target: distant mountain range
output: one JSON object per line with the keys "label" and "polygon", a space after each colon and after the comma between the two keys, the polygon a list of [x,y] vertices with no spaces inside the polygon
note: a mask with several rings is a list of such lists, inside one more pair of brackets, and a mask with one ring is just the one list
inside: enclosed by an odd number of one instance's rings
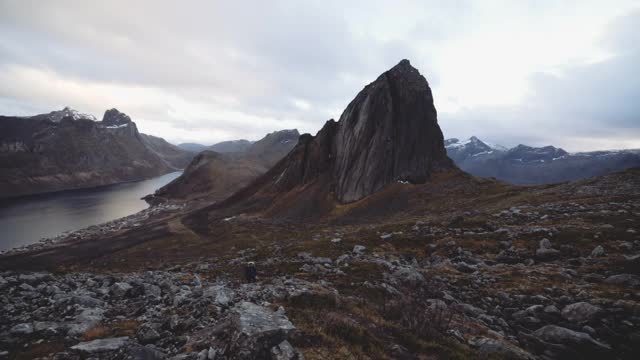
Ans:
{"label": "distant mountain range", "polygon": [[176,145],[184,150],[198,153],[202,151],[209,150],[214,151],[220,153],[231,153],[242,152],[248,150],[251,146],[251,145],[256,142],[243,139],[238,140],[233,140],[220,142],[210,146],[208,146],[196,143],[183,143]]}
{"label": "distant mountain range", "polygon": [[632,150],[619,150],[570,153],[554,146],[534,147],[523,145],[509,148],[484,142],[476,137],[472,137],[464,141],[454,138],[445,140],[445,146],[448,156],[463,170],[476,176],[487,177],[493,177],[510,183],[523,185],[532,184],[541,184],[562,182],[602,175],[629,168],[640,166],[640,149]]}
{"label": "distant mountain range", "polygon": [[29,117],[0,116],[0,198],[111,184],[153,177],[184,168],[193,157],[193,153],[185,151],[157,137],[140,133],[130,117],[116,109],[107,110],[101,122],[94,117],[66,107],[62,110]]}

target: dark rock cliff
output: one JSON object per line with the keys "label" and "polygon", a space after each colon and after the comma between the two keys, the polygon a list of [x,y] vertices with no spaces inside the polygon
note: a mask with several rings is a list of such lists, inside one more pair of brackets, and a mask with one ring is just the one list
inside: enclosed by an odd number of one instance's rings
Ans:
{"label": "dark rock cliff", "polygon": [[[188,163],[193,155],[174,146],[161,139],[139,133],[135,123],[127,116],[114,109],[107,111],[105,118],[107,124],[93,120],[66,107],[65,110],[28,118],[0,116],[0,198],[86,187],[90,187],[143,179],[184,168]],[[61,113],[70,114],[59,120],[56,117]]]}
{"label": "dark rock cliff", "polygon": [[345,203],[355,201],[374,193],[393,182],[425,183],[433,172],[455,168],[453,162],[447,157],[442,133],[438,125],[432,94],[426,79],[406,60],[402,60],[398,65],[379,76],[377,80],[365,87],[346,108],[338,122],[329,120],[315,137],[307,134],[301,137],[297,147],[285,158],[284,171],[277,177],[276,186],[282,190],[289,190],[298,185],[305,185],[323,173],[330,173],[330,187],[338,201]]}

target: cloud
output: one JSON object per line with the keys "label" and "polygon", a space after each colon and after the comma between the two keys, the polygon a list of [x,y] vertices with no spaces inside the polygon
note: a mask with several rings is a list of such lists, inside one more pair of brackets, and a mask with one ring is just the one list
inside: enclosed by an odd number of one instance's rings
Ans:
{"label": "cloud", "polygon": [[442,122],[447,122],[450,129],[466,129],[465,134],[473,134],[509,145],[524,143],[537,145],[556,144],[571,150],[586,150],[598,148],[622,148],[627,147],[640,148],[640,103],[636,100],[640,94],[640,80],[635,74],[640,58],[640,40],[635,25],[640,22],[640,12],[634,12],[614,21],[609,32],[602,38],[602,43],[612,54],[602,61],[559,67],[555,73],[535,73],[530,77],[531,90],[523,102],[514,106],[483,106],[465,109],[459,112],[443,116]]}
{"label": "cloud", "polygon": [[[573,146],[578,140],[561,134],[575,135],[571,126],[557,126],[568,118],[587,117],[594,130],[584,132],[580,147],[602,146],[594,140],[605,125],[594,120],[607,117],[617,128],[638,127],[631,119],[634,111],[622,97],[637,94],[637,86],[628,80],[618,81],[617,87],[584,108],[578,90],[593,101],[598,91],[594,84],[622,77],[638,54],[621,51],[639,44],[630,13],[635,1],[620,0],[614,7],[609,2],[589,0],[555,2],[484,0],[386,2],[298,1],[191,1],[187,4],[170,1],[122,1],[94,2],[63,0],[54,2],[27,1],[0,1],[0,79],[5,86],[0,91],[0,113],[26,115],[68,106],[100,116],[106,108],[117,107],[131,115],[143,131],[177,142],[196,141],[207,143],[236,138],[256,139],[272,130],[295,127],[301,131],[315,133],[328,118],[336,118],[360,89],[402,58],[408,58],[426,76],[432,86],[444,133],[449,136],[488,135],[496,142],[516,141],[547,142]],[[634,132],[613,131],[606,134],[613,141]],[[557,127],[555,132],[545,135],[540,125]],[[604,42],[598,42],[608,28],[615,28]]]}

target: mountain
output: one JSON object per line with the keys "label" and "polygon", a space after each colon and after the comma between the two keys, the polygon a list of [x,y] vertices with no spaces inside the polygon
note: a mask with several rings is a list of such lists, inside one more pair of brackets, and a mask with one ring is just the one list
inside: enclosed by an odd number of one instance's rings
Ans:
{"label": "mountain", "polygon": [[522,185],[544,184],[575,180],[607,174],[626,169],[640,166],[640,150],[622,150],[570,153],[554,146],[534,147],[523,145],[519,145],[510,149],[497,145],[491,145],[482,141],[476,137],[472,137],[464,142],[454,138],[445,140],[445,144],[448,154],[462,170],[466,171],[476,176],[496,178],[510,183]]}
{"label": "mountain", "polygon": [[218,153],[226,153],[243,152],[248,150],[252,146],[253,142],[243,139],[238,140],[224,141],[223,142],[217,143],[207,148]]}
{"label": "mountain", "polygon": [[208,147],[205,145],[200,144],[196,143],[181,143],[177,145],[177,146],[182,149],[188,151],[198,153],[207,149]]}
{"label": "mountain", "polygon": [[66,107],[61,110],[51,112],[47,114],[42,114],[31,117],[32,119],[43,120],[49,120],[55,122],[60,122],[64,118],[69,117],[75,120],[86,119],[90,120],[97,121],[97,120],[93,115],[81,113],[76,110],[70,108],[70,107]]}
{"label": "mountain", "polygon": [[[215,203],[159,204],[131,216],[63,235],[29,247],[0,254],[0,286],[4,309],[0,330],[0,345],[9,358],[97,358],[352,359],[635,359],[640,352],[638,325],[640,274],[640,168],[573,182],[538,186],[515,186],[498,180],[471,176],[455,167],[447,156],[426,82],[406,62],[384,74],[354,99],[338,122],[330,120],[315,137],[304,133],[290,152],[267,172],[224,200]],[[446,143],[458,145],[461,158],[491,156],[498,150],[515,162],[541,164],[571,155],[553,147],[504,149],[474,139]],[[201,165],[243,155],[204,153],[189,166],[194,173],[183,179],[216,180],[216,176],[196,175]],[[249,263],[255,265],[258,279],[241,279]]]}
{"label": "mountain", "polygon": [[[298,130],[280,130],[269,134],[260,140],[249,144],[248,148],[238,147],[239,151],[221,153],[210,150],[201,151],[187,167],[182,175],[170,183],[159,189],[152,195],[144,198],[150,203],[161,202],[169,199],[174,200],[188,200],[204,198],[210,201],[216,201],[224,199],[237,190],[247,185],[253,180],[264,173],[291,150],[297,142],[299,137]],[[238,143],[230,141],[225,143]]]}
{"label": "mountain", "polygon": [[0,198],[103,185],[142,179],[156,176],[185,167],[193,155],[159,138],[139,133],[136,124],[125,114],[115,109],[107,110],[102,121],[94,121],[91,116],[85,115],[69,108],[31,117],[16,117],[0,116]]}
{"label": "mountain", "polygon": [[202,212],[225,207],[245,208],[249,211],[262,211],[273,217],[294,218],[314,218],[332,211],[337,206],[357,201],[382,190],[393,183],[411,183],[416,184],[428,182],[435,174],[450,171],[459,172],[452,160],[447,157],[442,133],[438,125],[432,94],[426,79],[407,60],[403,60],[364,88],[347,107],[338,121],[329,120],[315,136],[304,134],[288,155],[262,176],[224,201]]}

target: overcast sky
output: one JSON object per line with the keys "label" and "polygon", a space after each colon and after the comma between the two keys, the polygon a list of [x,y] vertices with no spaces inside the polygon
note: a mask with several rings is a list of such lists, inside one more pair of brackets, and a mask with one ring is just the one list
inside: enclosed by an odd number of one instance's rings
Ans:
{"label": "overcast sky", "polygon": [[100,118],[106,109],[115,107],[131,116],[142,132],[164,137],[171,142],[198,142],[206,144],[236,138],[258,139],[268,132],[289,127],[315,134],[329,117],[338,119],[345,106],[368,83],[405,57],[430,81],[445,138],[473,136],[510,146],[522,143],[533,145],[553,144],[572,151],[614,148],[640,148],[640,0],[564,1],[537,0],[353,1],[54,1],[0,0],[0,115],[31,115],[69,106]]}

